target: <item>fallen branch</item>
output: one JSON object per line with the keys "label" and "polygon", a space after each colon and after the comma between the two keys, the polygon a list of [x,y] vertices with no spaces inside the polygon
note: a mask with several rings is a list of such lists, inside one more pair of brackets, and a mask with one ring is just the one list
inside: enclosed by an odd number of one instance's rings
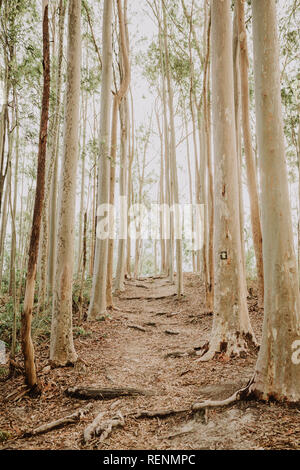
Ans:
{"label": "fallen branch", "polygon": [[164,333],[168,335],[179,335],[179,332],[171,330],[165,330]]}
{"label": "fallen branch", "polygon": [[88,404],[87,406],[78,410],[70,415],[64,417],[46,424],[40,426],[30,431],[24,433],[22,437],[28,437],[46,433],[54,429],[62,427],[66,425],[75,423],[81,420],[81,418],[85,416],[90,410],[93,406],[92,404]]}
{"label": "fallen branch", "polygon": [[146,329],[138,325],[128,325],[127,324],[128,328],[135,329],[139,331],[146,332]]}
{"label": "fallen branch", "polygon": [[148,322],[146,322],[145,321],[144,326],[156,327],[157,326],[155,322],[150,322],[152,321]]}
{"label": "fallen branch", "polygon": [[86,387],[82,387],[74,387],[67,389],[65,393],[69,396],[74,398],[83,399],[90,399],[107,400],[122,396],[152,395],[152,393],[148,391],[140,389],[121,387],[123,388],[112,388]]}

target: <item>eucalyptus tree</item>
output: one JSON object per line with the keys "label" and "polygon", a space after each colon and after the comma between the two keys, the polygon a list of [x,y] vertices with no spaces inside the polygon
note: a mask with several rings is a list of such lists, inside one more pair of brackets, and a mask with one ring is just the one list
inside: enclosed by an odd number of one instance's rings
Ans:
{"label": "eucalyptus tree", "polygon": [[61,100],[63,76],[63,61],[64,39],[66,4],[65,0],[59,0],[59,11],[58,34],[58,45],[57,64],[55,82],[55,100],[53,122],[53,131],[51,151],[52,172],[49,174],[51,185],[49,199],[49,239],[48,262],[48,293],[52,296],[55,276],[55,264],[57,225],[57,198],[58,176],[58,159],[60,136],[61,112],[62,105]]}
{"label": "eucalyptus tree", "polygon": [[[99,171],[98,176],[98,204],[101,208],[105,206],[108,211],[109,195],[109,142],[110,130],[111,108],[112,64],[112,0],[105,0],[104,4],[102,34],[102,61],[103,65],[102,74],[101,97],[101,119],[100,136],[100,152],[98,162]],[[108,238],[104,236],[99,236],[96,240],[94,269],[93,276],[93,282],[88,315],[88,319],[92,320],[96,319],[98,315],[101,315],[106,312],[106,290],[107,272],[108,250]],[[102,218],[104,215],[99,214]]]}
{"label": "eucalyptus tree", "polygon": [[262,188],[262,217],[263,251],[265,280],[264,295],[264,318],[262,340],[252,384],[249,391],[260,399],[267,400],[274,399],[286,402],[300,402],[300,371],[299,364],[300,326],[300,304],[297,263],[294,247],[285,152],[281,98],[278,31],[275,0],[266,1],[262,9],[260,0],[252,0],[256,117],[256,125],[258,140],[259,159]]}
{"label": "eucalyptus tree", "polygon": [[213,358],[217,352],[225,352],[228,356],[239,355],[246,352],[250,343],[255,343],[255,338],[250,323],[247,307],[245,285],[245,272],[242,263],[238,194],[237,165],[234,107],[233,72],[232,31],[230,5],[230,0],[212,0],[211,7],[212,47],[212,80],[214,163],[215,183],[214,189],[215,195],[214,265],[215,277],[214,308],[213,324],[208,351],[199,359],[205,361]]}
{"label": "eucalyptus tree", "polygon": [[259,302],[261,306],[263,302],[264,279],[263,272],[262,237],[259,203],[257,172],[254,156],[251,131],[250,120],[249,93],[249,76],[248,71],[249,65],[247,39],[247,34],[245,24],[245,13],[244,0],[238,0],[236,3],[238,36],[239,40],[240,58],[241,101],[242,123],[246,164],[248,186],[250,202],[251,219],[253,239],[256,258],[258,284]]}
{"label": "eucalyptus tree", "polygon": [[174,203],[175,212],[174,216],[175,220],[176,254],[176,264],[177,274],[176,278],[177,290],[177,294],[179,298],[183,295],[183,278],[182,255],[182,244],[181,221],[181,216],[179,206],[179,196],[178,179],[176,159],[176,138],[174,117],[175,119],[174,110],[174,96],[169,59],[168,39],[167,16],[165,0],[162,0],[163,22],[163,34],[165,69],[168,93],[169,118],[170,126],[170,178],[172,190],[171,191],[173,198],[172,202]]}
{"label": "eucalyptus tree", "polygon": [[63,366],[69,363],[73,363],[78,359],[73,342],[72,319],[72,287],[74,256],[74,225],[76,190],[76,179],[78,155],[79,108],[81,64],[81,0],[70,0],[68,10],[68,40],[67,63],[67,79],[65,105],[64,140],[59,197],[59,206],[56,263],[56,275],[53,296],[50,355],[50,359],[53,364]]}
{"label": "eucalyptus tree", "polygon": [[22,330],[21,334],[22,338],[22,349],[24,358],[25,374],[25,380],[29,387],[38,392],[38,387],[33,345],[31,337],[31,331],[32,313],[34,301],[34,294],[39,244],[41,220],[45,187],[45,173],[48,121],[50,90],[50,55],[49,32],[48,5],[48,0],[43,0],[42,8],[43,28],[43,59],[44,79],[40,128],[38,156],[37,178],[34,210],[29,248],[27,273],[25,293],[22,315]]}
{"label": "eucalyptus tree", "polygon": [[[124,4],[123,8],[121,0],[117,0],[117,5],[119,22],[120,40],[120,48],[124,72],[121,78],[120,87],[114,96],[112,118],[111,133],[110,176],[109,203],[111,208],[114,208],[115,196],[115,184],[116,162],[117,138],[117,123],[118,111],[121,103],[127,94],[129,88],[131,75],[130,66],[128,46],[128,39],[126,34],[125,17],[126,16],[127,0],[124,0]],[[111,210],[109,218],[110,231],[108,247],[107,274],[107,290],[106,292],[107,308],[114,308],[113,304],[112,291],[113,265],[114,241],[114,237],[112,228],[113,222],[113,215]]]}

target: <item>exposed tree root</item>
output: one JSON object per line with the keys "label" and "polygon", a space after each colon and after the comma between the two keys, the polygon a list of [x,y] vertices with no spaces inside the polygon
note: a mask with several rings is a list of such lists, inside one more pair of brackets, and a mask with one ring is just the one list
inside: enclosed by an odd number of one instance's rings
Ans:
{"label": "exposed tree root", "polygon": [[135,419],[150,418],[165,418],[169,416],[174,415],[186,413],[193,411],[189,408],[185,408],[181,409],[177,409],[179,410],[171,409],[161,409],[152,411],[144,410],[137,413],[134,413],[126,415],[126,417],[130,417]]}
{"label": "exposed tree root", "polygon": [[107,309],[109,312],[113,311],[122,312],[122,309],[119,308],[114,305],[111,305],[107,307]]}
{"label": "exposed tree root", "polygon": [[148,301],[158,300],[162,300],[168,298],[174,297],[178,294],[175,293],[173,294],[160,296],[150,297],[146,297],[144,298]]}
{"label": "exposed tree root", "polygon": [[[215,358],[220,354],[225,354],[229,357],[246,357],[251,350],[255,350],[256,353],[258,349],[258,345],[255,339],[251,334],[246,334],[238,332],[232,335],[228,335],[227,340],[222,340],[217,336],[213,337],[210,341],[203,346],[203,353],[201,357],[196,362],[206,362]],[[201,354],[200,349],[198,353],[199,356]]]}
{"label": "exposed tree root", "polygon": [[83,438],[83,442],[86,444],[90,442],[93,438],[100,435],[100,442],[103,442],[111,433],[114,428],[119,427],[123,427],[125,424],[125,418],[138,419],[166,418],[170,416],[189,413],[198,412],[198,410],[194,410],[190,408],[183,408],[178,410],[172,409],[160,409],[151,411],[147,410],[143,410],[138,412],[129,413],[123,416],[120,412],[112,418],[108,419],[104,419],[105,412],[99,413],[94,420],[84,431]]}
{"label": "exposed tree root", "polygon": [[90,411],[93,406],[92,404],[88,404],[86,407],[82,408],[71,414],[62,418],[40,426],[30,431],[24,433],[22,437],[29,437],[49,432],[50,431],[64,426],[70,424],[76,423]]}
{"label": "exposed tree root", "polygon": [[27,395],[32,398],[37,398],[41,395],[42,391],[42,389],[40,383],[38,383],[31,387],[31,388],[26,385],[21,386],[22,390],[21,391],[15,390],[4,399],[5,402],[9,400],[16,401],[20,400],[22,398]]}
{"label": "exposed tree root", "polygon": [[131,388],[121,387],[123,388],[111,388],[89,387],[78,387],[73,387],[66,390],[66,394],[74,398],[83,399],[88,399],[107,400],[122,396],[152,395],[152,392],[146,390]]}
{"label": "exposed tree root", "polygon": [[16,375],[23,375],[24,373],[24,368],[14,360],[11,357],[9,360],[9,378],[13,377]]}
{"label": "exposed tree root", "polygon": [[117,416],[107,420],[103,420],[105,413],[101,412],[96,417],[92,423],[84,430],[83,439],[84,443],[86,444],[91,441],[92,438],[100,435],[100,442],[103,442],[111,433],[114,428],[124,426],[125,422],[123,417],[120,411]]}
{"label": "exposed tree root", "polygon": [[245,387],[237,391],[232,395],[228,398],[224,400],[207,400],[203,402],[193,404],[192,409],[192,410],[197,411],[203,409],[218,407],[222,407],[227,406],[236,402],[239,401],[247,399],[249,396],[249,390],[254,381],[254,377],[251,378],[251,379]]}
{"label": "exposed tree root", "polygon": [[165,359],[170,358],[177,358],[190,356],[194,356],[196,355],[196,351],[194,350],[189,350],[185,351],[172,351],[164,355],[164,357]]}
{"label": "exposed tree root", "polygon": [[178,294],[169,294],[171,295],[155,296],[150,296],[148,297],[144,296],[126,297],[120,297],[120,300],[144,300],[149,301],[160,300],[176,296]]}

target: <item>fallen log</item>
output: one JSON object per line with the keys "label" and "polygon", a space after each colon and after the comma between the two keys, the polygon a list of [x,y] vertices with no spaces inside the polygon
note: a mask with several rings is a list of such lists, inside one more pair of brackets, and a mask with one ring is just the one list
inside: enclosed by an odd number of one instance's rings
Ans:
{"label": "fallen log", "polygon": [[90,411],[93,406],[92,404],[88,404],[86,407],[82,408],[71,414],[62,418],[40,426],[32,430],[25,432],[22,437],[29,437],[38,435],[43,434],[55,429],[62,427],[66,425],[75,423],[79,421]]}
{"label": "fallen log", "polygon": [[123,396],[151,395],[152,392],[145,390],[133,388],[128,388],[124,387],[118,388],[106,388],[86,386],[79,386],[67,389],[65,393],[72,398],[85,399],[107,400]]}

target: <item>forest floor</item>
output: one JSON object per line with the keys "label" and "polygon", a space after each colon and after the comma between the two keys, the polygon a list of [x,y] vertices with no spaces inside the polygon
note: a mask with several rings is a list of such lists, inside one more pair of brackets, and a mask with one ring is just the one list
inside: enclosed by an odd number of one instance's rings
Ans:
{"label": "forest floor", "polygon": [[[252,375],[256,360],[256,353],[251,353],[246,358],[231,359],[224,355],[207,363],[198,362],[197,350],[209,338],[212,322],[212,312],[206,312],[203,304],[204,288],[196,274],[185,274],[185,296],[179,302],[174,295],[176,288],[165,279],[151,279],[126,282],[126,291],[114,300],[119,310],[112,313],[110,317],[96,322],[83,324],[75,340],[75,346],[81,360],[73,367],[50,369],[48,365],[49,346],[48,341],[36,346],[37,363],[43,388],[42,396],[35,399],[21,395],[24,386],[22,376],[0,382],[0,436],[9,437],[0,446],[7,449],[100,449],[104,450],[171,449],[300,449],[300,411],[283,405],[254,402],[240,402],[225,408],[211,409],[205,416],[188,412],[163,418],[142,418],[125,417],[124,427],[114,428],[110,436],[102,442],[97,437],[88,445],[82,445],[83,430],[101,410],[111,417],[121,412],[123,416],[131,412],[146,410],[190,408],[192,404],[209,398],[216,399],[226,398],[249,381]],[[35,437],[23,437],[24,432],[51,421],[65,416],[86,405],[85,401],[66,396],[65,391],[68,387],[95,384],[102,387],[135,387],[153,392],[146,396],[123,397],[106,400],[89,400],[93,407],[88,414],[78,422]],[[251,321],[258,339],[260,339],[263,313],[257,306],[256,287],[252,286],[252,295],[248,298]],[[193,353],[178,357],[167,354],[180,351]]]}

